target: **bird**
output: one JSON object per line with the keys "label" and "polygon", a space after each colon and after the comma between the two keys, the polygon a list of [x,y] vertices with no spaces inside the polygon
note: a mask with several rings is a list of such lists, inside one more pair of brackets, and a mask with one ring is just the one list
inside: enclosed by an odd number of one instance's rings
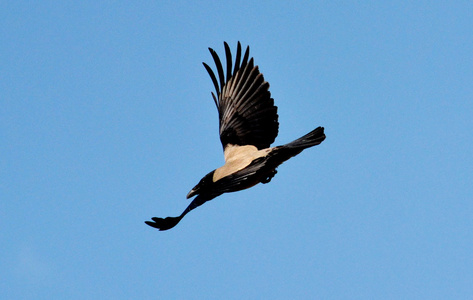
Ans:
{"label": "bird", "polygon": [[318,127],[305,135],[287,144],[271,147],[278,134],[279,126],[277,108],[269,90],[269,84],[264,78],[253,58],[249,58],[249,46],[247,46],[242,59],[242,51],[241,42],[237,43],[236,57],[234,63],[229,45],[224,41],[226,61],[226,72],[224,72],[221,60],[216,52],[211,47],[209,50],[216,66],[217,76],[209,65],[202,62],[213,83],[216,93],[210,92],[218,111],[219,121],[219,134],[224,154],[225,161],[224,165],[212,171],[203,177],[199,182],[187,195],[187,199],[197,196],[179,216],[162,218],[153,217],[151,221],[145,221],[146,224],[162,231],[170,229],[177,225],[186,214],[205,203],[225,193],[234,192],[250,188],[259,183],[265,184],[270,182],[277,172],[276,168],[289,159],[301,153],[304,149],[318,145],[323,142],[326,137],[324,133],[324,127]]}

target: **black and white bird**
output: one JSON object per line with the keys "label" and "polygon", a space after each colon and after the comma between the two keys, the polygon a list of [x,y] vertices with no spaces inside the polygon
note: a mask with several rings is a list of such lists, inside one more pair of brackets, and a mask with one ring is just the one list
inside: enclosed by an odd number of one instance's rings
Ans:
{"label": "black and white bird", "polygon": [[154,217],[145,223],[160,230],[167,230],[177,225],[184,216],[192,210],[206,202],[225,193],[247,189],[259,183],[268,183],[277,172],[276,168],[290,158],[300,153],[305,149],[319,144],[325,139],[324,128],[318,127],[302,137],[282,146],[270,147],[278,133],[278,118],[277,109],[269,91],[269,83],[264,80],[263,75],[254,64],[253,58],[249,59],[249,46],[241,59],[242,52],[241,45],[238,41],[235,63],[233,63],[231,52],[228,43],[224,42],[226,57],[226,74],[218,56],[214,50],[209,48],[216,66],[218,78],[207,64],[203,63],[211,78],[215,87],[217,96],[212,92],[212,96],[217,108],[219,116],[219,133],[224,152],[225,164],[221,167],[205,175],[195,187],[188,193],[187,198],[197,196],[183,212],[177,217],[158,218]]}

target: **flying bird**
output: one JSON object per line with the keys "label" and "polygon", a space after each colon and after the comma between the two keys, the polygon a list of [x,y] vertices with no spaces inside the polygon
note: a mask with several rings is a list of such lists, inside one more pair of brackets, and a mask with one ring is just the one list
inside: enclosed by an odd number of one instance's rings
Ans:
{"label": "flying bird", "polygon": [[187,208],[178,217],[154,218],[144,223],[160,230],[167,230],[176,226],[187,213],[208,201],[225,193],[238,191],[250,188],[259,183],[269,183],[277,172],[276,168],[290,158],[300,153],[305,149],[319,144],[325,139],[324,128],[318,127],[307,134],[285,145],[270,147],[277,135],[279,126],[277,109],[269,91],[269,83],[265,81],[263,75],[255,65],[253,58],[249,59],[249,45],[242,58],[242,49],[239,41],[234,64],[228,43],[224,42],[226,58],[226,70],[225,74],[220,59],[214,49],[208,48],[216,66],[218,78],[210,67],[206,63],[202,63],[210,76],[217,94],[211,93],[219,114],[219,132],[224,154],[225,164],[221,167],[208,173],[200,181],[187,195],[187,199],[196,196]]}

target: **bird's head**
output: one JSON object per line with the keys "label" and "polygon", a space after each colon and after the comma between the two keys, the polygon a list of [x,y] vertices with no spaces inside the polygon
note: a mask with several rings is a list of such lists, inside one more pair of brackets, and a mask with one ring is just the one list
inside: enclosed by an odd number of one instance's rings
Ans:
{"label": "bird's head", "polygon": [[213,175],[215,171],[212,171],[202,178],[197,185],[193,188],[191,190],[187,195],[187,199],[188,199],[196,195],[201,194],[208,192],[210,192],[214,183],[213,179]]}

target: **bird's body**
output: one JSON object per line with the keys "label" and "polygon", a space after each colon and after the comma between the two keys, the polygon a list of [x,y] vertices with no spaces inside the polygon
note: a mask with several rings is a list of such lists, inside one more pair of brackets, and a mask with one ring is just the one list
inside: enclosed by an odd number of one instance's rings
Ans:
{"label": "bird's body", "polygon": [[225,165],[207,174],[188,194],[187,198],[196,197],[179,217],[152,218],[153,221],[146,221],[147,224],[160,230],[166,230],[173,227],[190,211],[208,201],[224,193],[233,192],[249,188],[259,183],[268,183],[276,173],[276,168],[285,161],[301,152],[305,149],[319,144],[325,139],[324,128],[319,127],[302,137],[282,146],[270,147],[278,133],[278,120],[277,109],[269,91],[269,85],[264,79],[262,74],[253,63],[253,57],[248,62],[249,54],[249,46],[246,50],[240,65],[241,53],[241,46],[238,42],[237,55],[232,72],[233,63],[231,54],[228,44],[224,42],[226,55],[226,78],[219,57],[213,50],[209,48],[216,65],[219,81],[208,64],[204,64],[214,84],[217,93],[217,97],[212,93],[213,98],[219,112],[220,128],[220,138],[224,151]]}
{"label": "bird's body", "polygon": [[258,158],[266,156],[271,150],[270,148],[259,150],[253,145],[245,145],[241,146],[235,145],[228,145],[225,149],[224,154],[225,160],[225,164],[221,167],[215,170],[213,177],[214,182],[226,176],[230,175],[235,172],[239,171],[250,165],[252,161]]}

